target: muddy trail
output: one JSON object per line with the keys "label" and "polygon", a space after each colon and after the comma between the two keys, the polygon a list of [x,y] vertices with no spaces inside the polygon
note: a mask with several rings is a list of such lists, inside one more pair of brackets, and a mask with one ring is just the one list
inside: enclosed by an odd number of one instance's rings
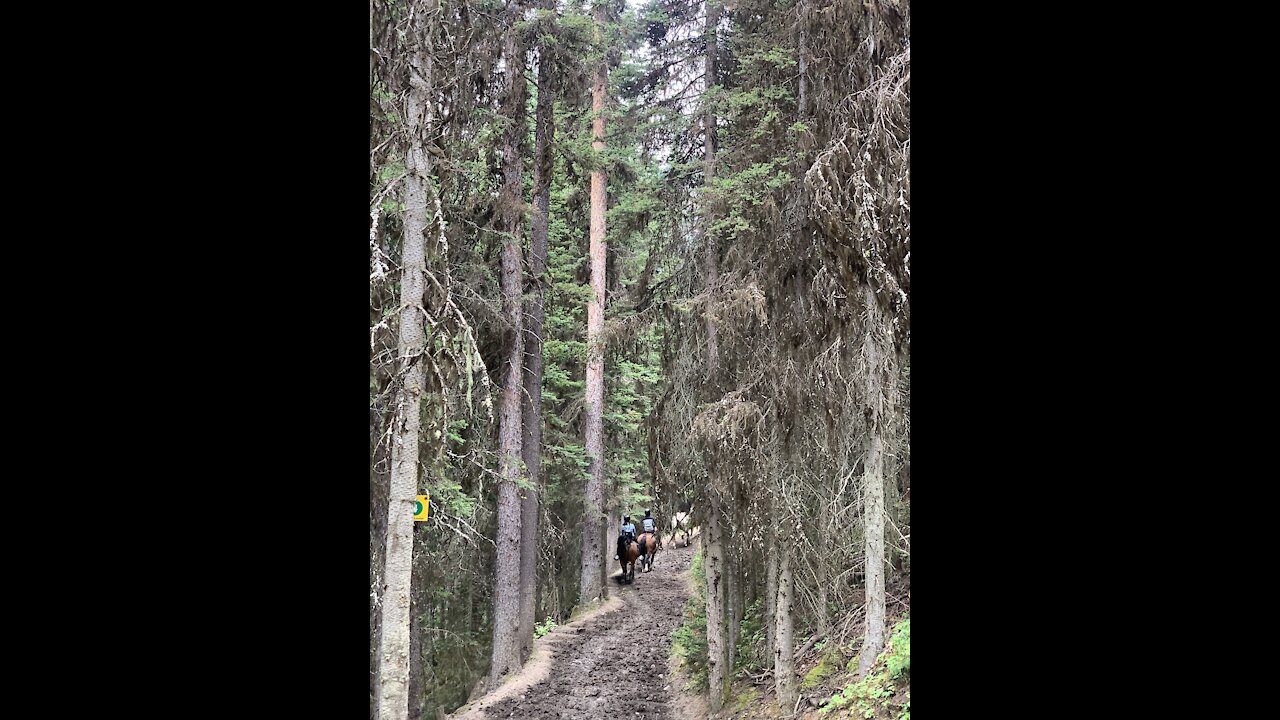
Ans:
{"label": "muddy trail", "polygon": [[682,622],[689,591],[683,573],[689,569],[694,550],[668,541],[657,555],[651,571],[644,574],[637,563],[635,582],[626,586],[617,584],[617,561],[611,560],[613,575],[608,579],[612,608],[584,620],[579,626],[560,628],[546,637],[539,651],[550,653],[547,675],[523,691],[489,704],[482,699],[470,717],[546,720],[595,720],[606,717],[628,720],[679,720],[675,705],[680,689],[667,672],[673,632]]}

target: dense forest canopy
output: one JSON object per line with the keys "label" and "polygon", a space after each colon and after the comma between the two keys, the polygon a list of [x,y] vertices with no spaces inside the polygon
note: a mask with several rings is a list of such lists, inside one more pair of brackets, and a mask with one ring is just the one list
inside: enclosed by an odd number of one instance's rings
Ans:
{"label": "dense forest canopy", "polygon": [[[806,688],[799,663],[842,656],[863,679],[894,662],[910,603],[910,16],[908,0],[645,0],[580,3],[557,0],[370,0],[370,334],[370,713],[385,718],[436,716],[491,691],[529,659],[535,637],[619,591],[608,580],[621,516],[651,510],[667,530],[677,513],[689,513],[697,529],[696,596],[676,642],[711,712],[727,711],[735,680],[765,677],[774,716],[791,716]],[[429,494],[430,520],[414,524],[412,502]]]}

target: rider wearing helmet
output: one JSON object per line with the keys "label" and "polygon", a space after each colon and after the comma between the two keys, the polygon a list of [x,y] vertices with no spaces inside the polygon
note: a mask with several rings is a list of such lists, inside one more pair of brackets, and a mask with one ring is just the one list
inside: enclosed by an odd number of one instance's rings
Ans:
{"label": "rider wearing helmet", "polygon": [[658,531],[658,525],[656,519],[651,516],[651,509],[645,509],[645,516],[642,520],[642,532],[654,534],[656,549],[661,549],[661,537]]}
{"label": "rider wearing helmet", "polygon": [[624,517],[620,535],[618,539],[617,553],[614,559],[619,559],[623,556],[627,544],[634,541],[636,536],[636,528],[629,515]]}

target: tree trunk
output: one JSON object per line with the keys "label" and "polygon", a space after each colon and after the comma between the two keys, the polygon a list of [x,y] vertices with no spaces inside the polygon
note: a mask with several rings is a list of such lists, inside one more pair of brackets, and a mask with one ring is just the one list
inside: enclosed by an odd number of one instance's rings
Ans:
{"label": "tree trunk", "polygon": [[[606,178],[602,167],[591,171],[590,248],[591,297],[588,304],[585,447],[589,474],[585,495],[580,586],[580,604],[604,596],[603,574],[604,570],[604,504],[603,491],[605,463],[603,434],[604,378],[604,361],[602,337],[605,304],[606,242],[605,226],[606,196]],[[605,98],[607,75],[607,61],[603,56],[595,71],[592,90],[593,124],[593,146],[597,162],[604,164]],[[598,4],[594,12],[596,38],[602,37],[606,19],[606,5]]]}
{"label": "tree trunk", "polygon": [[[713,87],[716,81],[716,70],[717,26],[720,14],[719,0],[707,0],[704,35],[705,45],[705,71],[704,83],[707,90]],[[708,198],[705,206],[706,212],[704,226],[706,259],[707,289],[709,295],[714,293],[718,284],[718,246],[711,229],[714,219],[714,203]],[[716,116],[713,108],[708,105],[704,117],[704,192],[709,192],[715,172],[716,150]],[[714,318],[714,303],[708,303],[707,318],[708,352],[708,375],[714,388],[719,361],[717,328]]]}
{"label": "tree trunk", "polygon": [[[521,145],[525,134],[525,105],[524,52],[517,33],[509,31],[504,42],[504,63],[507,73],[504,112],[509,122],[503,137],[501,152],[504,182],[497,202],[503,234],[501,289],[503,314],[510,326],[499,412],[499,472],[493,642],[488,687],[496,687],[498,679],[521,666],[520,611],[521,582],[520,549],[522,510],[519,485],[522,475],[522,405],[524,343],[522,293],[522,238],[523,202]],[[513,8],[513,18],[522,17],[517,3]]]}
{"label": "tree trunk", "polygon": [[791,544],[785,537],[780,541],[779,568],[777,583],[777,596],[775,612],[776,639],[774,649],[774,665],[775,687],[779,705],[779,712],[782,717],[790,717],[796,705],[795,684],[793,670],[793,579],[790,561],[791,555]]}
{"label": "tree trunk", "polygon": [[707,588],[706,608],[707,626],[709,697],[711,712],[718,712],[722,706],[726,689],[726,648],[724,600],[725,596],[724,563],[720,509],[715,490],[709,492],[710,506],[707,514],[704,565]]}
{"label": "tree trunk", "polygon": [[776,535],[778,531],[776,521],[771,526],[767,535],[766,544],[767,568],[764,601],[765,658],[772,658],[775,643],[777,598],[778,594],[778,575],[779,571],[778,546]]}
{"label": "tree trunk", "polygon": [[[725,610],[724,566],[720,501],[718,495],[718,475],[713,462],[712,467],[708,468],[708,509],[706,526],[707,538],[704,562],[707,587],[707,608],[708,670],[710,708],[713,713],[721,710],[727,688]],[[705,86],[708,90],[716,84],[716,28],[720,13],[719,0],[707,0],[704,34]],[[708,295],[714,294],[718,283],[718,245],[711,229],[714,219],[714,204],[708,196],[705,202],[704,230]],[[717,394],[719,371],[719,357],[717,327],[714,315],[714,303],[709,303],[706,317],[707,343],[708,392],[713,399]],[[716,115],[709,105],[704,114],[704,192],[709,191],[715,168]]]}
{"label": "tree trunk", "polygon": [[798,89],[797,110],[801,118],[805,118],[808,114],[808,72],[810,61],[810,52],[808,40],[808,3],[803,0],[798,3],[797,11],[799,34],[797,49],[798,63]]}
{"label": "tree trunk", "polygon": [[[421,619],[425,613],[422,603],[427,596],[425,589],[427,585],[424,576],[422,549],[417,549],[411,577],[410,630],[410,658],[408,688],[408,720],[421,720],[423,705],[425,695],[423,684],[424,675],[422,659],[423,651],[422,644],[423,624]],[[418,541],[422,534],[421,526],[414,525],[415,548],[422,548],[422,543]]]}
{"label": "tree trunk", "polygon": [[867,314],[865,342],[867,359],[867,406],[865,411],[869,444],[865,462],[863,518],[864,522],[866,597],[866,630],[859,662],[859,674],[864,675],[883,648],[885,636],[884,529],[884,486],[882,476],[882,424],[883,404],[880,378],[883,353],[878,344],[882,333],[880,326],[881,316],[874,290],[869,284],[865,289]]}
{"label": "tree trunk", "polygon": [[424,363],[422,357],[426,347],[425,322],[419,307],[423,304],[426,266],[427,190],[431,169],[429,157],[422,145],[423,127],[430,122],[431,68],[416,51],[410,66],[410,88],[406,98],[409,141],[405,195],[400,321],[398,350],[399,368],[403,381],[393,428],[392,465],[389,496],[379,663],[378,713],[380,720],[406,720],[409,706],[408,687],[410,644],[410,593],[413,540],[413,515],[418,485],[419,437]]}
{"label": "tree trunk", "polygon": [[[726,591],[727,630],[726,634],[727,674],[726,685],[732,684],[732,675],[735,669],[742,624],[746,611],[745,598],[746,589],[752,580],[750,572],[749,557],[743,545],[743,536],[739,525],[735,525],[730,532],[726,532],[722,544],[725,548],[727,576]],[[747,518],[747,509],[739,505],[734,510],[734,518]]]}
{"label": "tree trunk", "polygon": [[[522,452],[532,488],[524,492],[521,532],[521,603],[520,620],[521,660],[527,660],[532,646],[538,585],[536,567],[539,498],[543,487],[541,468],[542,429],[541,416],[541,393],[543,370],[543,329],[545,313],[545,280],[552,164],[551,150],[554,132],[552,71],[549,59],[549,50],[544,43],[539,53],[533,185],[533,204],[529,261],[531,288],[526,328],[523,420],[524,434]],[[554,2],[543,2],[544,7],[554,7]]]}
{"label": "tree trunk", "polygon": [[741,595],[743,562],[731,548],[733,543],[722,543],[726,549],[725,555],[726,579],[725,585],[726,597],[726,654],[727,658],[726,671],[727,677],[726,684],[730,683],[735,661],[741,621]]}

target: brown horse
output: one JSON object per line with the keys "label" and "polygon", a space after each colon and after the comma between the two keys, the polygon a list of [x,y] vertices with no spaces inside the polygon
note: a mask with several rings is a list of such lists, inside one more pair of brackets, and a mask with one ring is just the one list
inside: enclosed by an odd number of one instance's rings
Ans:
{"label": "brown horse", "polygon": [[625,550],[620,559],[620,563],[622,567],[622,574],[619,580],[619,584],[633,582],[635,578],[635,564],[640,552],[639,546],[637,542],[633,540],[626,545]]}
{"label": "brown horse", "polygon": [[652,533],[642,533],[639,538],[641,561],[643,572],[650,572],[653,561],[657,551],[660,547],[657,537]]}

